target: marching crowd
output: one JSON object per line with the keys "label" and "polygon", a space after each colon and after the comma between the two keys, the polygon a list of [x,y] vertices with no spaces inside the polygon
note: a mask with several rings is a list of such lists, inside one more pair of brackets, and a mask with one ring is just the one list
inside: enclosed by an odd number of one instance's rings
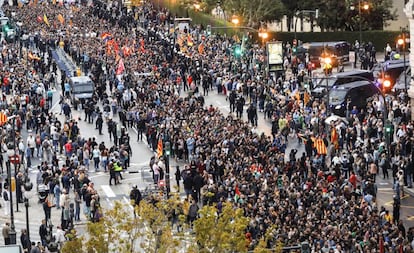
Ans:
{"label": "marching crowd", "polygon": [[[63,210],[61,229],[67,229],[80,219],[81,205],[89,220],[100,220],[99,197],[87,174],[91,163],[96,170],[103,169],[110,172],[110,182],[119,183],[121,170],[127,168],[131,153],[129,131],[133,126],[138,130],[137,141],[142,141],[144,133],[151,149],[156,150],[159,139],[171,143],[173,158],[190,162],[183,172],[175,174],[178,182],[182,177],[185,193],[203,204],[233,201],[235,207],[242,208],[250,221],[245,235],[252,249],[268,229],[276,227],[268,243],[271,248],[279,241],[288,247],[308,241],[313,252],[374,252],[382,247],[387,252],[411,252],[414,235],[413,230],[405,228],[399,217],[400,198],[404,193],[404,186],[412,187],[413,166],[411,157],[413,130],[405,94],[389,98],[388,118],[396,125],[395,138],[391,144],[390,160],[385,157],[382,115],[386,111],[380,99],[374,101],[364,110],[351,109],[347,122],[339,121],[326,125],[327,108],[323,101],[291,96],[302,85],[300,77],[285,79],[264,75],[263,49],[250,47],[240,59],[235,59],[229,49],[236,39],[217,36],[202,39],[203,30],[201,26],[192,26],[183,31],[171,32],[164,27],[174,15],[165,10],[157,10],[148,3],[129,12],[125,9],[95,1],[90,7],[62,4],[32,4],[30,8],[5,7],[5,13],[16,12],[15,18],[23,23],[22,30],[28,39],[14,43],[2,42],[2,106],[9,115],[17,115],[16,128],[20,131],[25,127],[29,132],[27,140],[22,140],[22,151],[28,164],[34,156],[42,157],[44,162],[39,168],[38,185],[48,185],[50,196],[42,199],[47,224],[52,206]],[[71,109],[63,93],[61,100],[62,111],[67,117],[63,123],[49,110],[48,91],[57,85],[56,75],[57,67],[52,60],[52,50],[60,46],[96,83],[96,93],[92,101],[82,105],[87,121],[95,123],[101,135],[104,121],[113,144],[97,143],[92,137],[84,136],[77,126],[77,119],[71,118]],[[375,178],[381,176],[388,177],[388,170],[394,178],[396,193],[392,211],[377,206]],[[236,113],[225,116],[216,108],[204,105],[204,97],[214,89],[228,96],[231,111]],[[297,133],[307,152],[298,155],[293,149],[286,162],[285,151],[290,135]],[[272,124],[272,137],[257,133],[251,129],[257,124],[258,109]],[[152,166],[156,181],[162,179],[163,168],[155,161]],[[38,54],[41,60],[29,59],[22,46]],[[60,166],[57,159],[60,152],[67,157],[64,165]],[[247,103],[248,122],[243,121],[243,112]],[[171,46],[173,35],[184,37]],[[42,243],[46,245],[47,234],[43,230]],[[62,93],[68,80],[62,78]],[[60,14],[65,20],[51,20]],[[40,12],[51,19],[38,18]],[[287,54],[290,63],[295,57]],[[250,62],[260,63],[252,68]],[[139,22],[137,16],[145,17]]]}

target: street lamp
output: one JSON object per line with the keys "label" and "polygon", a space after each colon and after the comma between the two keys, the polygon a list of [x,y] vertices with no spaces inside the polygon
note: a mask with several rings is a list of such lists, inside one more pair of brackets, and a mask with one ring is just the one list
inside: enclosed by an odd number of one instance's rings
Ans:
{"label": "street lamp", "polygon": [[239,25],[240,21],[239,17],[235,15],[233,15],[231,19],[231,24],[232,22],[235,26]]}
{"label": "street lamp", "polygon": [[362,46],[362,10],[367,11],[369,10],[369,4],[367,3],[361,4],[361,0],[358,0],[358,5],[359,21],[359,42]]}
{"label": "street lamp", "polygon": [[201,7],[202,6],[198,3],[195,3],[194,6],[195,11],[200,11]]}
{"label": "street lamp", "polygon": [[327,116],[329,116],[330,107],[329,102],[329,82],[328,77],[330,73],[332,70],[332,60],[330,57],[326,56],[323,59],[324,65],[323,69],[324,68],[326,83],[327,96],[326,111]]}
{"label": "street lamp", "polygon": [[169,198],[170,190],[170,162],[171,146],[171,142],[167,141],[165,142],[164,151],[165,151],[164,156],[166,157],[165,162],[166,160],[166,173],[165,177],[167,198]]}
{"label": "street lamp", "polygon": [[[9,192],[10,210],[10,214],[11,224],[10,231],[9,236],[10,234],[10,244],[16,244],[16,234],[14,220],[13,198],[12,180],[11,167],[10,162],[9,160],[7,166],[8,186]],[[7,153],[8,157],[14,156],[15,155],[15,151],[14,146],[9,143]]]}
{"label": "street lamp", "polygon": [[404,83],[405,91],[407,91],[407,86],[406,69],[406,53],[405,55],[406,47],[406,32],[404,28],[402,30],[402,36],[399,40],[398,38],[397,44],[401,47],[402,47],[403,55],[403,59],[404,77]]}
{"label": "street lamp", "polygon": [[24,185],[25,192],[24,193],[24,197],[26,212],[26,227],[28,239],[30,242],[30,233],[29,216],[29,210],[28,212],[29,204],[29,200],[30,196],[29,193],[32,189],[33,188],[33,184],[31,183],[29,178],[28,177],[28,173],[26,176],[26,181]]}
{"label": "street lamp", "polygon": [[262,39],[262,43],[264,44],[267,39],[268,39],[269,35],[270,34],[263,29],[260,29],[258,33],[258,37]]}

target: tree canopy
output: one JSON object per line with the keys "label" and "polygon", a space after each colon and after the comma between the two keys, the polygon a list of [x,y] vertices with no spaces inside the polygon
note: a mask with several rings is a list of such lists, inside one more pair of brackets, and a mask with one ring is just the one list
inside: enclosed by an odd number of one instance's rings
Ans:
{"label": "tree canopy", "polygon": [[[186,205],[176,195],[168,200],[142,201],[135,211],[137,215],[133,216],[133,211],[130,205],[126,205],[120,202],[116,202],[113,208],[105,211],[103,216],[99,222],[87,224],[86,233],[81,236],[77,236],[74,230],[70,236],[70,240],[65,243],[61,251],[62,253],[101,252],[133,253],[137,252],[162,253],[187,252],[247,252],[249,243],[246,239],[246,232],[249,221],[243,214],[243,210],[234,207],[232,203],[224,203],[220,210],[216,206],[206,205],[199,210],[199,217],[194,223],[192,227],[187,223],[184,210]],[[172,214],[176,214],[179,218],[172,227]],[[176,230],[179,226],[180,231]]]}
{"label": "tree canopy", "polygon": [[[189,8],[197,3],[201,6],[200,10],[209,13],[216,7],[220,5],[230,19],[232,15],[236,15],[240,17],[242,24],[256,28],[259,28],[261,22],[265,22],[280,21],[285,14],[288,18],[288,24],[289,30],[294,28],[294,23],[296,19],[301,17],[313,21],[325,31],[358,31],[360,20],[362,30],[381,30],[386,26],[388,21],[397,19],[396,10],[392,10],[392,0],[359,1],[355,0],[347,0],[343,1],[335,0],[316,1],[306,0],[230,0],[223,1],[211,0],[179,0],[179,4],[185,8]],[[362,7],[367,4],[369,6],[368,11]],[[316,9],[318,9],[319,14],[317,19],[315,13]]]}

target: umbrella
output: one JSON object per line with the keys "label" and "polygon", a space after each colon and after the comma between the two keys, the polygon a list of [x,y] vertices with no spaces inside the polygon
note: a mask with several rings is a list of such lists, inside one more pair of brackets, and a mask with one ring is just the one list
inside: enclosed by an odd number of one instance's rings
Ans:
{"label": "umbrella", "polygon": [[329,117],[325,119],[325,123],[329,125],[333,122],[337,121],[341,121],[345,123],[347,125],[350,123],[344,118],[336,115],[332,115],[330,116]]}

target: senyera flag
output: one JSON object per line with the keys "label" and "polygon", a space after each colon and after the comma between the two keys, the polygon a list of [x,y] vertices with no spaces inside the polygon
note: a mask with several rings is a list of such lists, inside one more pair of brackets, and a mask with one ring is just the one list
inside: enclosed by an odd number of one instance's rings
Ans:
{"label": "senyera flag", "polygon": [[162,156],[163,156],[163,143],[162,138],[159,138],[157,145],[157,152],[158,158]]}

